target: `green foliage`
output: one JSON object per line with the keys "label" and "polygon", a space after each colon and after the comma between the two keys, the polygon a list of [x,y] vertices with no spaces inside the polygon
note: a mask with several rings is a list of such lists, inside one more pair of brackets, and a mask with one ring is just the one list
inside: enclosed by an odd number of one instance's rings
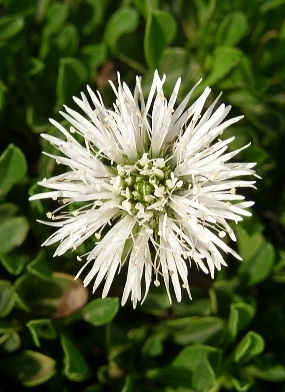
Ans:
{"label": "green foliage", "polygon": [[[284,305],[285,261],[285,161],[284,157],[285,93],[284,49],[285,39],[285,2],[281,0],[226,1],[206,0],[126,0],[57,0],[2,0],[0,7],[0,118],[1,135],[0,182],[0,391],[23,390],[31,386],[37,391],[82,391],[165,392],[284,391],[285,373]],[[137,74],[144,76],[146,91],[156,67],[160,74],[166,73],[165,91],[169,95],[178,76],[183,80],[178,102],[203,77],[195,96],[209,84],[215,96],[223,89],[222,100],[232,105],[235,115],[244,115],[244,120],[220,137],[236,136],[233,149],[252,142],[251,148],[239,153],[238,160],[257,162],[257,172],[263,178],[257,181],[257,190],[245,190],[246,198],[257,202],[252,208],[253,217],[234,227],[237,234],[237,249],[244,261],[238,263],[228,257],[228,268],[224,268],[213,281],[192,266],[189,274],[193,300],[170,304],[163,289],[153,287],[144,304],[134,311],[128,303],[121,309],[119,301],[125,282],[119,277],[108,298],[98,298],[73,279],[79,268],[76,250],[56,259],[52,257],[53,249],[40,249],[40,245],[52,232],[51,228],[37,225],[35,219],[45,219],[45,213],[54,207],[47,201],[28,203],[28,195],[38,191],[36,180],[58,173],[58,169],[48,157],[41,155],[42,148],[53,155],[54,149],[38,137],[40,132],[55,133],[48,121],[49,117],[59,119],[58,112],[64,104],[73,105],[72,96],[86,90],[86,84],[100,91],[108,106],[112,107],[113,95],[107,79],[115,80],[117,70],[131,87]]]}

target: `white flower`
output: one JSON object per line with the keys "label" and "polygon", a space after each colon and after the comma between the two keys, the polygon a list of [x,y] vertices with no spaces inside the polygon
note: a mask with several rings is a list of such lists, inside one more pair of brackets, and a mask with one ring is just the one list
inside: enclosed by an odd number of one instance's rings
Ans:
{"label": "white flower", "polygon": [[235,235],[228,221],[240,222],[243,216],[252,215],[247,210],[254,202],[244,202],[244,197],[235,193],[238,187],[254,187],[255,181],[240,180],[240,176],[253,175],[254,163],[229,163],[230,159],[247,146],[232,152],[226,152],[234,137],[223,140],[217,139],[227,127],[240,120],[242,116],[224,120],[232,107],[223,104],[216,108],[218,98],[209,108],[202,113],[205,102],[210,93],[208,86],[202,94],[190,107],[186,108],[195,86],[179,105],[175,105],[181,81],[177,81],[169,101],[164,97],[163,88],[165,76],[161,79],[156,71],[146,102],[142,94],[141,78],[137,77],[133,95],[126,83],[122,83],[118,74],[118,89],[110,82],[116,96],[116,101],[112,109],[106,108],[99,93],[94,93],[88,86],[89,99],[82,93],[81,99],[73,98],[85,115],[66,107],[62,115],[71,125],[69,131],[56,121],[50,120],[62,133],[66,141],[46,134],[41,135],[59,150],[59,155],[46,154],[69,168],[68,172],[39,182],[43,186],[51,189],[51,191],[32,196],[32,200],[50,198],[62,203],[58,209],[47,214],[51,222],[44,222],[59,229],[42,245],[50,245],[60,241],[54,256],[60,256],[70,249],[75,249],[90,237],[95,246],[87,255],[87,260],[77,276],[86,268],[88,272],[84,280],[85,287],[93,280],[93,292],[104,279],[103,298],[107,295],[116,273],[126,264],[128,269],[126,282],[122,298],[123,306],[130,295],[134,309],[139,301],[144,300],[149,290],[151,281],[157,286],[163,281],[170,299],[170,279],[177,299],[181,301],[181,286],[191,298],[187,276],[190,265],[195,263],[198,268],[214,277],[215,269],[220,270],[222,265],[226,265],[222,253],[229,253],[241,261],[241,257],[221,239],[227,235],[235,242]]}

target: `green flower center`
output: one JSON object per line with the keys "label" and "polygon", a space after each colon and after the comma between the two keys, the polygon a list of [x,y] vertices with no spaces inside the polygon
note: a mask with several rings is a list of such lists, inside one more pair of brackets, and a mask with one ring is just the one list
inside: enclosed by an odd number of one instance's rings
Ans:
{"label": "green flower center", "polygon": [[128,165],[117,165],[117,176],[113,178],[112,183],[120,197],[120,205],[122,209],[127,211],[131,215],[135,216],[140,220],[146,221],[152,217],[155,211],[164,211],[166,207],[169,195],[173,193],[174,190],[182,188],[184,184],[182,180],[175,177],[171,169],[170,165],[165,159],[161,158],[149,159],[146,153],[142,158],[135,163]]}

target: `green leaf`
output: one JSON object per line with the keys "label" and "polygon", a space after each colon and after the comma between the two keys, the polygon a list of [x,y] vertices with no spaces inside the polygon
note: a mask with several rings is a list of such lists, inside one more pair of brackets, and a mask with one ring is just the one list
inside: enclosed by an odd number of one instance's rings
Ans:
{"label": "green leaf", "polygon": [[239,332],[248,325],[250,321],[251,321],[255,314],[255,310],[254,307],[245,303],[233,303],[230,307],[230,312],[228,322],[228,329],[232,340],[234,340]]}
{"label": "green leaf", "polygon": [[157,380],[161,383],[177,387],[183,387],[188,388],[189,391],[202,392],[206,391],[213,386],[220,368],[222,354],[220,350],[209,346],[199,345],[192,345],[182,350],[170,365],[163,367],[147,371],[147,378]]}
{"label": "green leaf", "polygon": [[176,22],[172,15],[163,11],[153,10],[149,13],[147,20],[146,29],[144,40],[144,50],[146,59],[149,66],[153,69],[157,68],[159,64],[162,55],[165,48],[171,43],[175,36],[177,27]]}
{"label": "green leaf", "polygon": [[[221,357],[222,355],[221,350],[213,347],[198,344],[191,346],[187,347],[179,353],[177,357],[173,360],[172,366],[177,369],[185,367],[191,371],[193,376],[192,379],[192,388],[198,392],[200,390],[205,390],[211,386],[214,382],[215,378],[219,371],[221,363]],[[200,371],[203,369],[204,367],[204,371]]]}
{"label": "green leaf", "polygon": [[0,318],[5,318],[10,312],[13,308],[15,302],[14,295],[14,288],[11,283],[11,282],[4,280],[0,280]]}
{"label": "green leaf", "polygon": [[50,5],[46,17],[48,30],[49,28],[51,32],[55,32],[59,31],[62,27],[68,16],[68,5],[63,3],[56,2],[56,3]]}
{"label": "green leaf", "polygon": [[235,378],[237,377],[230,376],[228,380],[229,381],[231,386],[231,390],[234,390],[238,392],[247,392],[253,384],[255,382],[251,379]]}
{"label": "green leaf", "polygon": [[133,0],[133,4],[134,3],[136,7],[145,18],[147,18],[147,16],[150,11],[151,10],[158,9],[159,7],[159,0]]}
{"label": "green leaf", "polygon": [[27,312],[29,312],[30,308],[29,302],[27,296],[29,290],[32,286],[32,282],[31,275],[30,275],[26,273],[26,274],[21,275],[15,282],[15,298],[17,303],[20,308]]}
{"label": "green leaf", "polygon": [[15,332],[18,332],[22,330],[22,326],[21,326],[17,323],[16,325],[15,320],[8,320],[0,319],[0,333],[3,334]]}
{"label": "green leaf", "polygon": [[43,279],[49,277],[51,277],[52,273],[52,271],[46,259],[46,253],[42,250],[32,262],[28,264],[27,269],[29,272]]}
{"label": "green leaf", "polygon": [[81,353],[75,344],[65,335],[60,335],[61,342],[65,357],[64,366],[64,373],[69,380],[76,381],[80,381],[84,380],[89,377],[91,371],[86,361]]}
{"label": "green leaf", "polygon": [[243,338],[239,343],[236,348],[234,354],[234,358],[236,362],[244,361],[248,359],[258,355],[263,352],[264,348],[264,341],[262,337],[258,334],[252,331],[249,331]]}
{"label": "green leaf", "polygon": [[20,276],[15,282],[15,295],[18,305],[26,312],[32,311],[44,318],[52,317],[61,318],[69,316],[78,311],[86,303],[88,296],[87,291],[80,282],[74,282],[74,276],[69,275],[62,273],[53,273],[51,277],[44,276],[44,279],[39,278],[34,274],[27,273]]}
{"label": "green leaf", "polygon": [[82,314],[84,319],[91,324],[97,326],[103,325],[108,323],[113,320],[117,313],[119,308],[119,298],[106,297],[108,298],[97,299],[93,300],[81,309]]}
{"label": "green leaf", "polygon": [[163,346],[162,341],[160,337],[156,335],[151,335],[153,336],[150,336],[144,345],[142,349],[142,353],[152,357],[154,357],[162,355],[163,351]]}
{"label": "green leaf", "polygon": [[166,291],[160,285],[160,287],[150,290],[142,307],[142,311],[153,315],[162,317],[165,313],[169,307],[169,300]]}
{"label": "green leaf", "polygon": [[169,47],[164,50],[160,60],[159,67],[161,74],[165,73],[167,76],[164,86],[164,90],[166,95],[170,96],[173,90],[173,86],[174,86],[178,78],[183,76],[182,73],[185,69],[186,64],[188,64],[188,56],[187,51],[183,48],[175,48]]}
{"label": "green leaf", "polygon": [[7,40],[11,38],[20,32],[21,32],[24,27],[24,20],[22,17],[16,16],[1,16],[0,23],[0,42],[3,41]]}
{"label": "green leaf", "polygon": [[0,338],[1,352],[2,350],[5,352],[10,353],[15,351],[18,350],[21,344],[21,342],[19,334],[15,332],[8,332],[1,336]]}
{"label": "green leaf", "polygon": [[199,87],[201,89],[207,86],[214,86],[217,82],[221,80],[232,71],[232,69],[236,67],[239,63],[242,55],[241,51],[235,48],[230,47],[226,46],[218,46],[215,50],[214,55],[213,62],[210,73],[204,80]]}
{"label": "green leaf", "polygon": [[110,18],[108,21],[104,35],[103,40],[109,46],[113,47],[116,41],[119,37],[125,33],[129,33],[133,32],[137,28],[139,20],[139,15],[137,11],[133,8],[128,6],[124,6],[119,8]]}
{"label": "green leaf", "polygon": [[223,335],[224,331],[224,325],[222,320],[218,318],[214,317],[188,317],[184,318],[166,321],[165,323],[162,323],[162,333],[167,331],[170,335],[173,340],[178,344],[185,345],[197,343],[215,343],[221,339]]}
{"label": "green leaf", "polygon": [[51,319],[38,319],[34,320],[31,320],[26,324],[32,336],[34,342],[37,347],[40,347],[40,339],[41,337],[48,340],[52,340],[56,338],[57,336],[56,330],[54,328]]}
{"label": "green leaf", "polygon": [[261,246],[264,241],[264,237],[262,236],[263,226],[259,224],[253,224],[248,227],[243,227],[240,225],[237,226],[235,232],[236,230],[237,237],[238,251],[241,256],[244,260],[249,259],[254,255]]}
{"label": "green leaf", "polygon": [[273,246],[269,243],[264,241],[256,252],[251,258],[247,259],[242,262],[238,271],[238,274],[242,282],[245,283],[249,288],[259,283],[267,278],[270,274],[274,265],[275,256],[275,252]]}
{"label": "green leaf", "polygon": [[121,61],[125,63],[129,68],[133,68],[137,73],[141,74],[145,74],[144,55],[141,49],[141,43],[140,39],[136,34],[132,33],[125,33],[119,37],[112,49],[113,54]]}
{"label": "green leaf", "polygon": [[[41,114],[37,112],[37,108],[33,106],[29,106],[27,109],[26,114],[26,119],[27,123],[32,130],[36,133],[40,133],[49,132],[50,130],[50,124],[47,119],[46,117],[45,117]],[[38,185],[36,184],[33,186],[35,187]]]}
{"label": "green leaf", "polygon": [[246,17],[243,13],[239,12],[234,12],[227,14],[219,26],[216,36],[216,41],[218,45],[236,46],[239,42],[245,35],[248,29],[248,25]]}
{"label": "green leaf", "polygon": [[27,262],[28,258],[26,255],[21,255],[10,253],[6,253],[4,254],[0,254],[0,260],[2,264],[10,274],[15,275],[19,275],[23,270]]}
{"label": "green leaf", "polygon": [[63,57],[71,56],[75,55],[78,49],[79,43],[79,36],[76,27],[73,25],[68,25],[63,27],[56,39],[56,45],[60,52],[60,56]]}
{"label": "green leaf", "polygon": [[[0,206],[0,253],[5,253],[9,252],[16,247],[21,245],[25,239],[29,229],[29,225],[27,220],[24,216],[15,217],[10,215],[11,211],[11,204],[7,203]],[[14,210],[18,209],[15,205]]]}
{"label": "green leaf", "polygon": [[41,384],[45,382],[51,378],[55,374],[56,370],[55,368],[56,362],[51,358],[38,352],[36,352],[29,350],[25,350],[16,356],[10,356],[5,358],[5,361],[2,361],[1,366],[1,370],[6,373],[14,377],[22,384],[26,387],[33,387]]}
{"label": "green leaf", "polygon": [[221,317],[227,317],[228,315],[229,308],[232,302],[233,290],[233,285],[227,280],[216,280],[212,286],[209,291],[209,294],[211,302],[211,309],[214,314],[217,314]]}
{"label": "green leaf", "polygon": [[25,76],[29,77],[40,73],[44,68],[45,66],[44,62],[37,58],[30,57],[28,60],[28,61],[25,68]]}
{"label": "green leaf", "polygon": [[19,148],[16,147],[12,144],[10,144],[3,153],[0,158],[0,197],[6,195],[13,186],[19,182],[25,177],[27,170],[27,165],[25,157]]}
{"label": "green leaf", "polygon": [[87,73],[86,69],[82,63],[78,59],[68,57],[60,60],[59,72],[57,82],[57,97],[58,95],[57,103],[57,107],[61,107],[65,103],[69,101],[74,94],[78,93],[79,90],[85,82],[87,77]]}
{"label": "green leaf", "polygon": [[46,17],[46,22],[44,27],[42,30],[41,39],[41,43],[39,57],[44,58],[47,54],[53,45],[55,41],[56,35],[61,32],[68,17],[68,7],[66,4],[57,2],[57,3],[52,4],[48,7],[48,11]]}
{"label": "green leaf", "polygon": [[134,379],[132,376],[128,375],[126,378],[126,380],[124,386],[122,390],[122,392],[132,392],[136,390]]}
{"label": "green leaf", "polygon": [[107,58],[107,46],[103,43],[99,43],[101,44],[89,45],[83,46],[81,49],[80,56],[80,60],[88,67],[91,79],[95,79],[97,75],[97,71],[100,66],[106,62]]}
{"label": "green leaf", "polygon": [[271,382],[285,382],[285,370],[284,355],[280,359],[278,353],[271,353],[265,355],[260,358],[253,364],[251,364],[243,368],[245,372],[249,377],[251,377]]}
{"label": "green leaf", "polygon": [[264,2],[263,3],[261,6],[261,12],[263,13],[267,13],[268,11],[273,9],[281,5],[284,5],[284,0],[268,0]]}
{"label": "green leaf", "polygon": [[[195,8],[197,8],[197,12],[199,21],[199,26],[201,30],[205,30],[207,27],[215,11],[217,4],[217,0],[194,0],[193,3],[195,4]],[[187,2],[186,3],[188,6]]]}

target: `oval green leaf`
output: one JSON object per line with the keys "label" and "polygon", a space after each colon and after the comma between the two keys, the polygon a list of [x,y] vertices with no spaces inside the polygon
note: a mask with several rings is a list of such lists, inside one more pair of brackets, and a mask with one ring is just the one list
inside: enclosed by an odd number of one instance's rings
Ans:
{"label": "oval green leaf", "polygon": [[52,276],[52,271],[46,259],[46,253],[43,251],[41,251],[34,260],[30,262],[27,266],[27,270],[31,273],[43,279],[48,278]]}
{"label": "oval green leaf", "polygon": [[232,339],[236,338],[237,334],[244,328],[248,325],[252,318],[254,317],[255,311],[254,307],[248,304],[244,303],[233,303],[230,307],[230,313],[228,321],[228,327],[229,333]]}
{"label": "oval green leaf", "polygon": [[57,82],[57,94],[58,98],[57,103],[57,107],[61,107],[65,103],[70,100],[72,96],[78,92],[86,80],[87,76],[87,72],[85,66],[78,60],[74,58],[69,57],[60,59],[59,72]]}
{"label": "oval green leaf", "polygon": [[34,342],[37,347],[40,347],[40,339],[41,337],[48,340],[52,340],[56,338],[57,336],[56,330],[54,328],[51,319],[37,319],[35,320],[31,320],[26,324],[28,328],[29,329]]}
{"label": "oval green leaf", "polygon": [[24,19],[20,17],[16,16],[10,16],[4,17],[2,16],[0,20],[0,42],[3,41],[7,40],[19,33],[24,27]]}
{"label": "oval green leaf", "polygon": [[74,342],[72,342],[66,335],[60,335],[61,342],[65,357],[64,366],[64,373],[69,380],[76,381],[80,381],[84,380],[89,377],[91,371],[86,361],[80,351],[77,347]]}
{"label": "oval green leaf", "polygon": [[159,64],[162,54],[165,48],[171,43],[175,36],[177,27],[176,22],[172,15],[164,11],[152,10],[149,14],[147,20],[145,36],[144,41],[144,49],[146,60],[149,66],[153,69],[157,68]]}
{"label": "oval green leaf", "polygon": [[131,33],[137,28],[139,20],[139,14],[134,8],[127,6],[120,8],[112,15],[108,21],[104,35],[103,40],[106,44],[112,47],[120,36],[126,33]]}
{"label": "oval green leaf", "polygon": [[200,89],[207,85],[212,86],[214,85],[223,78],[239,64],[242,54],[242,52],[238,49],[226,46],[218,46],[214,53],[214,57],[212,66],[211,70],[209,74],[201,84]]}
{"label": "oval green leaf", "polygon": [[249,287],[251,287],[259,283],[267,278],[270,274],[274,265],[275,256],[275,252],[273,246],[269,243],[264,240],[262,244],[256,252],[252,257],[242,262],[238,271],[238,274],[243,282]]}
{"label": "oval green leaf", "polygon": [[17,247],[21,245],[25,239],[29,229],[29,224],[26,218],[22,216],[18,217],[13,217],[6,219],[3,222],[0,218],[0,253],[6,253]]}
{"label": "oval green leaf", "polygon": [[91,324],[97,326],[103,325],[108,323],[113,320],[117,313],[119,308],[119,299],[117,298],[107,297],[109,298],[96,299],[92,301],[84,307],[81,311],[84,319]]}
{"label": "oval green leaf", "polygon": [[11,283],[10,281],[2,280],[0,280],[0,318],[5,318],[10,312],[13,308],[15,302],[14,295],[14,288]]}
{"label": "oval green leaf", "polygon": [[264,341],[262,337],[258,334],[252,331],[248,332],[239,343],[236,348],[234,354],[234,358],[236,362],[238,362],[243,361],[258,355],[263,352],[264,348]]}
{"label": "oval green leaf", "polygon": [[7,254],[0,254],[0,260],[2,264],[11,275],[19,275],[23,270],[27,262],[29,256],[10,253],[5,253]]}
{"label": "oval green leaf", "polygon": [[55,360],[47,356],[40,353],[29,350],[25,350],[16,356],[6,357],[1,366],[1,370],[15,378],[22,384],[26,387],[33,387],[41,384],[45,382],[51,378],[55,374],[56,370],[55,368],[56,364]]}
{"label": "oval green leaf", "polygon": [[218,318],[214,317],[189,317],[185,318],[167,321],[167,322],[162,324],[163,330],[168,332],[173,340],[178,344],[185,345],[197,343],[213,343],[219,341],[222,337],[224,333],[224,325],[222,320]]}
{"label": "oval green leaf", "polygon": [[3,153],[0,158],[0,197],[6,195],[11,188],[25,177],[27,170],[27,165],[26,160],[24,155],[19,148],[16,147],[12,144],[10,144]]}
{"label": "oval green leaf", "polygon": [[216,37],[216,41],[218,45],[234,46],[238,44],[240,40],[244,37],[248,29],[248,25],[246,17],[243,13],[239,12],[234,12],[227,14],[221,23],[218,29]]}

